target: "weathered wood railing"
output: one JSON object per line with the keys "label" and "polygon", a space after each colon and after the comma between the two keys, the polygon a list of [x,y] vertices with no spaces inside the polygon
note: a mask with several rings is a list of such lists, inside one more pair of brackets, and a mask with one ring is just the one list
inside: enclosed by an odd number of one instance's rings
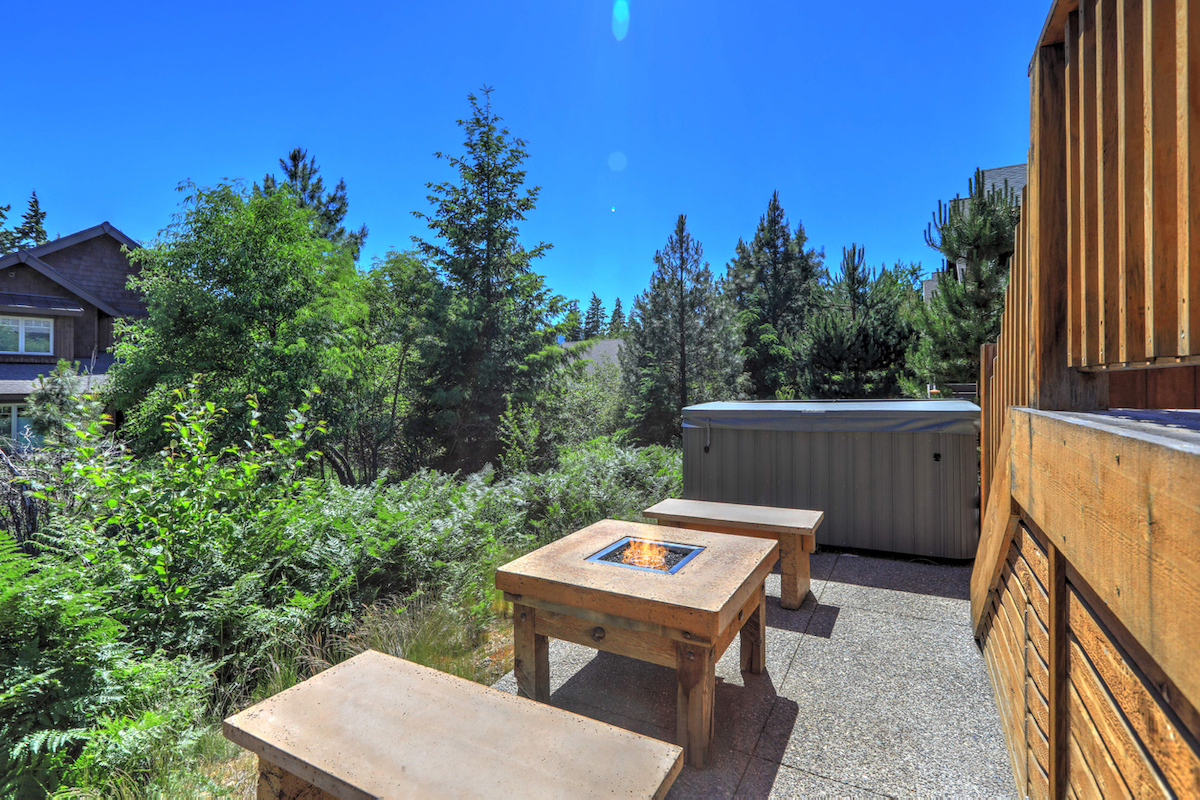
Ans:
{"label": "weathered wood railing", "polygon": [[1022,794],[1057,797],[1144,794],[1200,796],[1200,636],[1200,431],[1103,411],[1108,408],[1196,408],[1200,403],[1200,159],[1200,0],[1059,0],[1053,4],[1031,65],[1031,136],[1026,187],[999,342],[983,348],[981,370],[982,527],[971,587],[972,617],[997,697],[1018,789]]}

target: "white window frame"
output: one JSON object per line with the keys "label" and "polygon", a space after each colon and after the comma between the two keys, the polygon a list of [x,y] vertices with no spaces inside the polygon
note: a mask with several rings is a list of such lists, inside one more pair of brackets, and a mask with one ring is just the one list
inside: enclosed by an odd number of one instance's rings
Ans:
{"label": "white window frame", "polygon": [[8,416],[10,436],[0,436],[0,442],[22,448],[29,447],[41,447],[41,440],[35,433],[33,442],[20,437],[17,428],[18,419],[22,418],[22,410],[26,411],[23,418],[28,419],[29,403],[0,403],[0,409],[8,409],[7,414],[0,414],[0,417]]}
{"label": "white window frame", "polygon": [[[45,318],[37,317],[22,317],[7,315],[0,315],[0,318],[19,321],[18,340],[18,350],[12,351],[5,350],[0,352],[4,354],[14,354],[44,356],[53,356],[55,352],[54,329],[54,318],[50,317]],[[41,352],[31,353],[25,349],[25,335],[26,321],[37,321],[50,323],[50,347],[48,352]]]}

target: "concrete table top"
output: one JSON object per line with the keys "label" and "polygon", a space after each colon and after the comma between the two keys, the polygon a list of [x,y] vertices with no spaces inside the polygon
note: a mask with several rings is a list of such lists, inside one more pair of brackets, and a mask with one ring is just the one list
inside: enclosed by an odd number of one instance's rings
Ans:
{"label": "concrete table top", "polygon": [[[778,542],[773,540],[604,519],[504,565],[496,573],[496,587],[515,597],[528,596],[574,608],[595,609],[616,616],[698,634],[713,642],[728,629],[753,592],[759,589],[778,557]],[[626,536],[700,546],[705,548],[673,575],[586,561],[594,554]]]}
{"label": "concrete table top", "polygon": [[314,786],[341,798],[522,796],[529,797],[661,796],[669,788],[682,766],[682,748],[540,703],[528,701],[394,657],[369,650],[224,721],[225,737]]}
{"label": "concrete table top", "polygon": [[663,522],[703,522],[748,530],[759,530],[776,533],[790,533],[813,534],[824,518],[824,512],[815,510],[784,508],[669,498],[658,503],[642,512],[644,516]]}

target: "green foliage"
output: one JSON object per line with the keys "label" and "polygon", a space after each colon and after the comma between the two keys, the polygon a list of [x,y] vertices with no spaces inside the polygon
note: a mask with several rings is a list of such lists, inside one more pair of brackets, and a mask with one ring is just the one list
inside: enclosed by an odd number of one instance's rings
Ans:
{"label": "green foliage", "polygon": [[680,439],[681,410],[689,404],[734,397],[742,366],[732,308],[703,259],[703,249],[686,228],[686,215],[681,214],[665,248],[654,255],[655,269],[646,292],[635,298],[630,325],[620,357],[623,380],[629,400],[627,420],[640,440],[665,444]]}
{"label": "green foliage", "polygon": [[160,421],[175,405],[174,391],[188,384],[198,372],[206,376],[198,386],[202,397],[230,410],[217,437],[226,442],[237,440],[248,428],[251,410],[243,398],[255,392],[274,401],[260,423],[276,433],[286,429],[286,414],[320,378],[327,349],[339,343],[339,320],[356,309],[351,293],[356,277],[350,259],[331,250],[331,245],[314,231],[311,214],[299,208],[289,190],[249,196],[233,185],[203,189],[192,186],[181,215],[156,244],[132,252],[129,257],[141,271],[130,283],[146,296],[148,318],[118,321],[117,362],[110,371],[104,394],[117,410],[129,413],[125,433],[140,452],[153,452],[166,444]]}
{"label": "green foliage", "polygon": [[[0,763],[0,794],[7,796],[37,795],[55,789],[63,777],[87,769],[136,773],[150,748],[176,744],[183,730],[194,721],[211,680],[206,665],[184,657],[169,659],[162,654],[144,657],[120,639],[124,629],[111,615],[111,599],[90,585],[84,573],[67,561],[50,561],[21,555],[9,534],[0,531],[0,664]],[[129,732],[136,727],[140,741],[133,741]]]}
{"label": "green foliage", "polygon": [[[920,306],[914,317],[921,334],[919,341],[909,352],[908,363],[920,382],[944,386],[948,383],[970,383],[978,380],[981,345],[996,340],[999,334],[1008,274],[1008,261],[1014,251],[1014,234],[1021,212],[1015,193],[1006,183],[1001,187],[986,187],[981,169],[968,184],[968,198],[956,198],[944,207],[941,203],[926,233],[926,242],[945,257],[948,267],[938,274],[938,287],[931,301]],[[957,272],[957,264],[964,265],[961,281]]]}
{"label": "green foliage", "polygon": [[618,296],[615,301],[611,317],[610,318],[604,335],[608,338],[619,338],[624,332],[626,328],[625,318],[622,306],[621,300]]}
{"label": "green foliage", "polygon": [[262,187],[255,183],[253,190],[255,194],[270,194],[286,189],[290,190],[300,208],[310,210],[314,216],[314,227],[318,236],[329,241],[339,248],[344,248],[357,260],[368,233],[367,226],[363,225],[358,231],[347,231],[343,224],[348,212],[347,190],[344,179],[340,180],[332,192],[325,193],[323,180],[319,174],[319,167],[305,149],[295,148],[288,155],[287,160],[278,159],[285,178],[281,183],[270,172],[264,176]]}
{"label": "green foliage", "polygon": [[840,277],[822,289],[820,301],[822,309],[804,336],[803,350],[805,369],[801,379],[801,390],[806,396],[820,398],[875,398],[896,396],[899,389],[903,356],[914,334],[905,312],[913,301],[916,270],[912,267],[883,268],[877,273],[866,267],[864,251],[853,245],[844,250]]}
{"label": "green foliage", "polygon": [[745,372],[752,392],[761,399],[773,398],[782,387],[794,384],[797,380],[796,339],[813,317],[822,272],[823,253],[805,247],[807,237],[802,224],[797,223],[794,235],[790,230],[776,190],[750,244],[739,239],[735,260],[729,265],[727,288],[738,314]]}
{"label": "green foliage", "polygon": [[583,338],[588,339],[600,338],[604,330],[604,311],[601,299],[594,292],[584,318],[583,329]]}
{"label": "green foliage", "polygon": [[91,422],[100,420],[103,410],[101,402],[91,393],[85,390],[85,379],[79,374],[79,363],[60,359],[53,371],[48,375],[39,376],[35,387],[28,397],[31,427],[44,443],[51,446],[65,442],[72,428],[86,428]]}
{"label": "green foliage", "polygon": [[356,302],[343,306],[339,335],[322,351],[321,382],[324,390],[315,404],[318,415],[330,421],[328,434],[319,443],[341,482],[351,486],[374,482],[391,469],[393,475],[406,476],[425,464],[429,456],[403,435],[406,420],[415,401],[422,370],[421,351],[436,345],[429,341],[431,309],[442,288],[430,270],[414,253],[391,252],[376,261],[368,273],[355,283]]}
{"label": "green foliage", "polygon": [[510,135],[490,106],[490,89],[485,89],[483,103],[470,94],[471,116],[459,123],[466,134],[461,157],[437,153],[457,171],[457,182],[429,183],[431,214],[416,213],[434,233],[434,241],[415,240],[421,251],[436,267],[443,282],[431,316],[431,335],[421,353],[424,384],[411,417],[410,433],[442,451],[434,463],[445,470],[474,470],[497,457],[498,445],[495,433],[500,417],[509,404],[532,405],[571,354],[556,343],[565,329],[553,323],[564,310],[564,299],[550,293],[530,265],[551,246],[542,242],[528,250],[520,243],[518,223],[534,208],[539,189],[525,187],[524,142]]}
{"label": "green foliage", "polygon": [[7,218],[7,214],[11,209],[11,205],[0,206],[0,255],[45,244],[48,240],[44,225],[46,213],[41,210],[40,202],[34,190],[28,202],[28,206],[20,224],[11,230],[5,229],[3,224]]}

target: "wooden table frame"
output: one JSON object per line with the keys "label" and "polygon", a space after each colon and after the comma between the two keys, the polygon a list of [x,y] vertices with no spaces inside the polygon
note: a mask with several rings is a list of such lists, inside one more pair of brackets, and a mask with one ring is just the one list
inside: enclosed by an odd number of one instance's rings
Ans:
{"label": "wooden table frame", "polygon": [[[498,569],[496,583],[513,607],[514,631],[514,671],[520,695],[546,703],[549,699],[549,638],[555,638],[673,668],[677,675],[676,741],[684,748],[686,763],[701,768],[707,763],[714,731],[715,665],[735,638],[740,633],[741,669],[758,675],[765,669],[765,578],[777,558],[778,546],[745,548],[746,539],[699,531],[681,532],[674,540],[712,548],[708,566],[697,559],[675,575],[648,574],[610,564],[584,564],[583,555],[624,535],[653,535],[657,527],[606,520],[570,536],[592,536],[575,549],[562,559],[578,572],[586,569],[600,580],[614,578],[610,590],[570,585],[570,575],[549,581],[555,562],[547,557],[539,566],[536,556],[567,541],[561,540]],[[721,571],[721,546],[737,550],[744,573],[718,576],[731,588],[704,608],[690,609],[636,596],[629,586],[679,587],[688,577],[688,569],[707,575]]]}
{"label": "wooden table frame", "polygon": [[824,512],[808,510],[676,499],[667,499],[643,511],[643,516],[656,520],[660,525],[746,536],[774,539],[778,541],[781,570],[781,606],[786,609],[798,609],[811,588],[809,555],[816,549],[815,531],[823,520]]}

